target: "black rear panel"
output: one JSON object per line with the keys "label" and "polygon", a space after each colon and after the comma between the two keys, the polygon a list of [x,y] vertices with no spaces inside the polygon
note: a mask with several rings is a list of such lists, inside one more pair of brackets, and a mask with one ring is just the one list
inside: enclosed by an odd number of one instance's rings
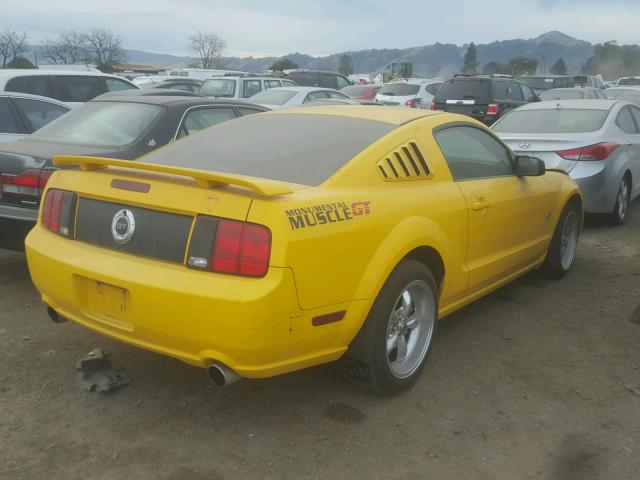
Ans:
{"label": "black rear panel", "polygon": [[[76,227],[76,239],[88,243],[136,255],[174,262],[183,263],[184,256],[193,217],[108,202],[84,198],[80,198],[78,205]],[[115,215],[122,209],[127,209],[132,213],[135,219],[135,231],[128,243],[123,244],[116,242],[112,233],[112,223]]]}

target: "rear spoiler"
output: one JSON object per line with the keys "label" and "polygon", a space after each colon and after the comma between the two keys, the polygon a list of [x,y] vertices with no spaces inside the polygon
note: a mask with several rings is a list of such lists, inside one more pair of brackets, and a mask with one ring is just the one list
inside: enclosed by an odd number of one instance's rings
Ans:
{"label": "rear spoiler", "polygon": [[205,188],[213,188],[225,185],[233,185],[245,187],[263,196],[268,197],[290,194],[294,192],[287,183],[274,180],[193,169],[179,167],[126,160],[84,156],[70,156],[58,155],[53,158],[53,164],[57,166],[67,166],[74,165],[79,166],[81,170],[88,171],[103,169],[110,167],[124,168],[190,177],[196,180],[198,186]]}

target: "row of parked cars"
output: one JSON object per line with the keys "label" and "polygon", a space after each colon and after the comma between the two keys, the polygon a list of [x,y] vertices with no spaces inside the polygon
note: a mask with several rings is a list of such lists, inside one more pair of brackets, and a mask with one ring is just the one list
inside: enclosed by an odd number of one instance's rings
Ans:
{"label": "row of parked cars", "polygon": [[[311,86],[299,86],[287,78],[261,77],[238,75],[204,79],[173,77],[142,89],[125,79],[98,73],[5,71],[0,74],[5,90],[47,84],[52,89],[40,92],[66,91],[82,85],[86,78],[106,92],[71,110],[69,103],[19,92],[0,92],[0,136],[10,140],[29,135],[20,141],[6,143],[0,147],[0,218],[31,224],[35,221],[41,193],[50,174],[54,155],[86,155],[133,160],[159,147],[224,121],[251,114],[303,105],[340,105],[403,106],[444,111],[470,116],[493,128],[513,150],[542,158],[549,168],[562,169],[576,179],[585,193],[585,210],[590,213],[606,213],[617,223],[624,222],[630,201],[640,193],[640,91],[628,86],[604,90],[591,87],[547,89],[538,96],[526,82],[503,76],[457,75],[450,79],[413,79],[396,81],[383,85],[349,85],[340,90]],[[86,99],[94,93],[85,84],[83,97],[77,92],[71,98]],[[609,101],[603,92],[618,95],[617,99]],[[66,89],[60,85],[70,80]]]}

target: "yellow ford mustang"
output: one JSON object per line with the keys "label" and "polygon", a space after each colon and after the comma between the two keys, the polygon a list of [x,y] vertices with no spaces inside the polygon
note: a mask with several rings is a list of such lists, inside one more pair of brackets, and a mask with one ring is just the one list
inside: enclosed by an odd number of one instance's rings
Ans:
{"label": "yellow ford mustang", "polygon": [[25,242],[31,276],[54,320],[69,319],[101,333],[206,368],[215,382],[226,385],[241,377],[267,377],[343,358],[348,373],[381,393],[393,394],[406,388],[417,378],[428,356],[439,319],[532,269],[541,268],[551,276],[560,277],[571,267],[582,222],[582,199],[577,185],[563,172],[545,171],[543,162],[531,157],[517,157],[487,128],[466,116],[401,108],[340,106],[305,108],[247,116],[215,127],[151,153],[137,162],[87,157],[56,157],[55,165],[81,167],[57,171],[49,181],[37,224]]}

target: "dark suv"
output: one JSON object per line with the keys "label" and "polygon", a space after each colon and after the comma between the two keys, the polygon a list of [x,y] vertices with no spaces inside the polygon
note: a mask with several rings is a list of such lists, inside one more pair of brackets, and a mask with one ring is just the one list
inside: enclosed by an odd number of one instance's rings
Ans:
{"label": "dark suv", "polygon": [[300,86],[310,86],[315,87],[330,88],[339,90],[353,84],[345,76],[339,73],[327,71],[303,70],[301,69],[288,71],[285,76]]}
{"label": "dark suv", "polygon": [[506,113],[524,104],[539,100],[531,88],[524,83],[507,76],[491,75],[457,75],[443,83],[434,99],[431,110],[443,110],[448,112],[468,115],[488,125],[492,124]]}

